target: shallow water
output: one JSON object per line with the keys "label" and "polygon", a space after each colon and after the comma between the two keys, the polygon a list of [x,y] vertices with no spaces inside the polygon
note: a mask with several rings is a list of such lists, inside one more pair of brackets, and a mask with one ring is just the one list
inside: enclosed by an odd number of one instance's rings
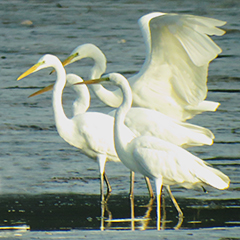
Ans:
{"label": "shallow water", "polygon": [[[217,112],[213,113],[205,113],[194,118],[191,122],[207,127],[212,130],[216,137],[214,145],[209,147],[190,148],[191,152],[206,160],[229,176],[231,180],[230,189],[222,191],[209,188],[207,193],[174,187],[173,192],[179,202],[191,208],[191,202],[185,198],[196,199],[196,205],[205,200],[207,205],[210,199],[217,206],[220,202],[221,207],[225,212],[217,217],[226,216],[217,226],[222,226],[231,220],[232,213],[228,212],[229,203],[236,201],[235,205],[239,207],[240,189],[240,129],[239,125],[240,113],[240,83],[239,78],[240,42],[239,1],[230,0],[210,1],[176,1],[104,1],[89,1],[85,3],[73,0],[62,2],[46,0],[42,1],[9,1],[3,0],[0,4],[0,49],[1,85],[0,94],[1,98],[0,133],[0,187],[3,198],[9,197],[7,201],[14,200],[17,193],[20,199],[29,199],[45,194],[80,194],[79,200],[83,196],[93,195],[95,210],[91,218],[95,219],[100,216],[100,205],[96,196],[99,192],[99,181],[97,164],[61,139],[55,129],[51,103],[51,93],[29,99],[26,97],[40,87],[47,85],[55,80],[55,76],[49,76],[49,70],[43,70],[17,83],[17,77],[35,63],[44,53],[53,53],[63,60],[77,46],[83,43],[90,42],[99,46],[106,55],[108,62],[107,72],[118,71],[128,76],[139,70],[144,60],[145,49],[137,21],[140,16],[153,11],[184,13],[206,16],[228,21],[224,28],[226,34],[221,37],[213,37],[214,41],[223,49],[223,53],[210,65],[208,86],[209,90],[208,99],[222,103]],[[129,187],[129,171],[120,163],[108,163],[105,168],[114,191],[108,205],[114,196],[127,195]],[[86,60],[67,67],[67,71],[77,73],[86,79],[92,61]],[[144,181],[141,176],[137,174],[136,178],[135,195],[146,200],[147,192]],[[64,92],[64,105],[68,116],[71,116],[71,104],[73,100],[72,90],[67,88]],[[108,112],[110,109],[93,97],[90,110]],[[185,209],[183,209],[186,219],[193,219]],[[205,216],[200,214],[199,221],[206,223]],[[239,226],[239,218],[233,221],[232,226]],[[129,203],[128,199],[120,200],[120,205]],[[129,210],[123,211],[125,219],[129,217]],[[209,220],[209,225],[195,225],[201,227],[212,227]],[[8,214],[9,207],[0,210]],[[33,24],[28,25],[24,20],[30,20]],[[176,216],[172,215],[171,220],[175,220]],[[191,225],[182,225],[187,229]],[[86,197],[84,201],[91,199]],[[64,225],[60,227],[70,227]]]}
{"label": "shallow water", "polygon": [[[128,195],[114,195],[110,197],[106,206],[101,213],[101,205],[99,195],[68,194],[52,194],[30,195],[20,195],[2,196],[0,199],[0,226],[7,226],[16,225],[20,226],[25,225],[29,226],[31,230],[36,231],[40,230],[44,231],[76,229],[81,230],[87,229],[92,230],[104,229],[107,230],[128,230],[133,228],[131,221],[131,207]],[[166,229],[172,229],[179,223],[182,229],[194,229],[214,227],[232,227],[239,224],[239,216],[240,212],[239,203],[239,199],[229,200],[218,200],[186,199],[179,198],[179,204],[184,212],[185,216],[182,222],[177,218],[177,213],[169,197],[165,196],[162,210],[162,226]],[[156,218],[155,209],[156,205],[154,199],[150,200],[147,196],[138,196],[134,198],[135,206],[135,219],[134,230],[156,229]],[[104,223],[101,223],[100,215],[104,215]]]}

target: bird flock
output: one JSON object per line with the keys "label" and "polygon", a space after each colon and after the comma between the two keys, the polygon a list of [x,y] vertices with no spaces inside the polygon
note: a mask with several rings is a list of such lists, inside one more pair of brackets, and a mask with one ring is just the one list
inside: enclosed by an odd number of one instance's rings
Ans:
{"label": "bird flock", "polygon": [[[119,73],[112,73],[106,74],[107,60],[102,51],[96,46],[89,43],[83,44],[74,49],[67,59],[61,62],[56,56],[49,54],[42,56],[37,63],[19,77],[19,80],[33,73],[45,68],[53,68],[57,76],[55,83],[31,95],[31,97],[53,89],[52,103],[56,127],[59,134],[65,141],[99,163],[101,201],[105,202],[104,189],[104,180],[107,185],[107,193],[111,193],[111,187],[105,172],[105,165],[107,161],[121,161],[130,171],[133,176],[135,172],[141,173],[146,180],[149,191],[150,197],[154,196],[149,179],[153,180],[155,184],[157,206],[156,211],[157,218],[156,229],[161,230],[161,203],[160,199],[163,186],[166,188],[178,212],[179,219],[184,216],[169,187],[175,185],[187,188],[203,187],[209,185],[220,190],[228,189],[230,182],[229,177],[185,149],[193,146],[212,145],[215,137],[209,129],[185,122],[196,115],[206,111],[216,111],[220,103],[205,100],[207,96],[207,80],[209,63],[221,53],[221,48],[211,39],[212,35],[221,36],[226,32],[218,27],[225,25],[224,21],[192,15],[154,12],[142,16],[138,22],[144,39],[146,50],[145,60],[139,72],[127,79]],[[64,66],[85,58],[90,58],[94,60],[94,64],[89,74],[89,80],[85,81],[75,74],[67,74]],[[73,104],[73,118],[68,118],[65,114],[62,103],[63,88],[70,86],[75,90],[77,97]],[[88,88],[92,89],[93,93],[105,104],[116,109],[107,114],[89,111],[91,97]],[[108,85],[118,86],[116,90],[112,91],[104,87]],[[134,178],[132,176],[130,196],[133,196],[133,186]]]}

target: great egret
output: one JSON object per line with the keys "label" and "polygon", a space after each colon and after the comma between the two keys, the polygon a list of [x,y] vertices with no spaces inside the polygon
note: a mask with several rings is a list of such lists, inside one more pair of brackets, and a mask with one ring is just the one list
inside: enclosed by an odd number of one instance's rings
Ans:
{"label": "great egret", "polygon": [[[150,109],[138,107],[132,107],[127,113],[125,120],[125,125],[137,136],[145,135],[154,136],[166,141],[168,141],[176,145],[186,148],[196,146],[208,145],[212,145],[214,137],[213,133],[208,129],[192,124],[184,122],[179,121],[173,118],[169,117],[165,115],[160,112]],[[73,87],[74,91],[76,92],[77,96],[73,103],[73,116],[86,112],[90,106],[90,95],[88,90],[85,85],[83,91],[83,85],[76,85],[74,84],[82,81],[82,79],[74,74],[67,74],[67,87]],[[54,84],[52,84],[30,95],[29,97],[36,96],[53,89]],[[115,117],[116,108],[108,113],[108,115]]]}
{"label": "great egret", "polygon": [[206,184],[221,190],[225,189],[229,187],[230,179],[220,171],[211,167],[205,162],[182,148],[164,140],[151,136],[144,136],[136,137],[133,133],[126,136],[123,132],[124,123],[126,115],[132,104],[132,92],[128,81],[121,74],[111,73],[102,78],[84,82],[87,84],[104,82],[116,85],[121,89],[123,96],[123,102],[117,110],[115,115],[114,126],[114,137],[115,147],[118,155],[123,164],[132,171],[138,172],[155,181],[157,200],[157,229],[160,230],[160,198],[162,186],[168,186],[177,184],[186,188],[191,188],[194,186],[200,186]]}
{"label": "great egret", "polygon": [[[89,109],[90,105],[90,94],[88,89],[85,84],[80,86],[74,84],[83,81],[81,77],[80,77],[75,74],[67,74],[66,77],[66,86],[68,87],[72,87],[77,94],[77,97],[73,103],[73,116],[75,116],[79,114],[83,114]],[[111,193],[111,186],[108,180],[107,176],[105,172],[105,166],[100,166],[100,175],[103,176],[107,186],[107,193]],[[54,84],[50,84],[50,85],[42,89],[37,91],[29,96],[30,97],[36,96],[48,91],[53,90],[54,86]],[[146,183],[148,188],[150,197],[153,198],[154,194],[152,189],[151,184],[148,178],[145,178]],[[131,173],[131,175],[130,180],[131,178],[130,187],[130,196],[133,196],[134,180],[134,173]],[[207,144],[212,141],[210,137],[205,137],[206,144]],[[204,139],[203,133],[201,134],[200,132],[199,137]],[[103,182],[101,177],[101,189],[104,189],[103,188]],[[103,195],[103,190],[101,191],[102,197]],[[110,116],[114,117],[111,113]],[[113,126],[108,126],[111,127],[113,130]],[[102,168],[103,172],[102,174],[101,170]],[[118,161],[120,161],[119,158]]]}
{"label": "great egret", "polygon": [[[177,120],[167,116],[155,110],[137,107],[132,107],[128,112],[125,118],[125,125],[137,136],[145,135],[154,136],[159,138],[170,142],[176,145],[186,148],[194,146],[209,145],[213,143],[214,136],[211,131],[206,128],[183,122]],[[73,116],[85,112],[89,108],[90,98],[89,91],[85,85],[73,85],[76,83],[82,81],[77,75],[73,74],[67,74],[67,82],[66,86],[72,86],[77,94],[77,98],[75,100],[73,104]],[[184,216],[182,212],[170,190],[169,186],[166,187],[172,200],[178,212],[179,216],[180,217]],[[33,96],[41,94],[47,91],[52,90],[54,84],[52,84],[34,93],[29,96]],[[146,179],[150,194],[150,196],[154,195],[150,186],[150,182]],[[131,188],[130,193],[133,194],[133,182],[134,174],[131,179]],[[109,115],[114,116],[116,110],[114,110],[109,113]],[[108,182],[107,185],[110,186]]]}
{"label": "great egret", "polygon": [[[48,67],[53,67],[57,73],[57,79],[54,85],[53,92],[53,109],[57,131],[62,138],[71,145],[77,147],[85,154],[93,159],[97,159],[99,164],[101,177],[101,194],[102,200],[104,200],[103,183],[104,172],[106,160],[115,161],[120,161],[115,151],[113,135],[113,130],[114,118],[105,114],[97,112],[85,112],[74,116],[70,119],[66,117],[62,104],[62,93],[66,83],[66,72],[59,59],[55,56],[48,54],[42,56],[36,64],[20,76],[17,80],[19,80],[27,76],[32,73]],[[125,135],[132,135],[132,132],[125,126],[123,130]],[[81,89],[83,95],[89,94],[87,87],[83,86]],[[82,106],[86,111],[86,103]],[[89,100],[87,100],[88,104],[89,106]],[[89,95],[87,99],[90,99]]]}
{"label": "great egret", "polygon": [[[72,115],[75,116],[79,114],[85,113],[89,108],[90,106],[90,94],[87,87],[84,85],[80,85],[80,89],[79,86],[74,84],[83,81],[82,78],[75,74],[67,74],[66,77],[66,83],[65,87],[72,87],[73,89],[76,93],[78,97],[74,100],[73,104],[73,108],[72,111],[73,111]],[[29,98],[32,97],[39,95],[45,92],[53,90],[54,86],[54,84],[50,84],[50,85],[46,87],[35,92],[29,96]]]}
{"label": "great egret", "polygon": [[[209,63],[221,53],[221,49],[213,42],[209,35],[222,35],[226,32],[216,27],[224,25],[226,22],[210,18],[190,15],[169,13],[154,12],[141,17],[138,22],[143,35],[146,47],[146,57],[143,65],[139,72],[128,79],[133,93],[133,106],[138,106],[153,109],[161,112],[171,117],[184,121],[193,117],[197,114],[207,111],[215,111],[220,104],[216,102],[203,100],[207,97],[207,79]],[[63,63],[64,66],[86,57],[92,58],[95,62],[90,75],[90,79],[98,78],[106,71],[106,59],[103,53],[97,47],[92,44],[85,44],[76,48]],[[91,86],[95,94],[106,104],[113,107],[118,107],[122,101],[122,95],[120,90],[110,91],[100,85]]]}
{"label": "great egret", "polygon": [[[138,136],[145,135],[154,136],[170,142],[174,144],[185,148],[194,146],[209,145],[213,143],[214,136],[211,131],[205,128],[191,124],[182,122],[167,116],[157,111],[149,109],[137,107],[132,107],[128,112],[125,119],[125,125],[132,130],[135,135]],[[81,85],[73,85],[81,80],[77,75],[73,74],[67,74],[67,86],[72,86],[77,94],[77,98],[75,100],[73,104],[73,116],[83,113],[89,108],[90,96],[86,86],[84,86],[84,92]],[[180,208],[174,198],[169,187],[166,187],[174,204],[179,214],[179,217],[182,217],[182,212]],[[54,84],[52,84],[36,92],[29,96],[33,96],[41,94],[47,91],[52,90]],[[130,193],[133,193],[133,177],[131,180],[131,189]],[[152,195],[150,184],[147,180],[150,196]],[[114,116],[116,110],[114,110],[109,113],[109,115]],[[106,184],[110,187],[109,183]]]}

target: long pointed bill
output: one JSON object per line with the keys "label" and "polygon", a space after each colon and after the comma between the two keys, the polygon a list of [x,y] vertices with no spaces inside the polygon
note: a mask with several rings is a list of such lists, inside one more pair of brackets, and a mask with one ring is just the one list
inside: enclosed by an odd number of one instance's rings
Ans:
{"label": "long pointed bill", "polygon": [[97,79],[87,80],[82,82],[76,83],[73,85],[87,84],[87,85],[92,84],[97,84],[104,81],[109,81],[109,77],[104,77],[102,78]]}
{"label": "long pointed bill", "polygon": [[74,53],[76,54],[73,54],[66,58],[62,63],[63,66],[65,66],[69,65],[74,58],[78,55],[78,53]]}
{"label": "long pointed bill", "polygon": [[17,81],[20,80],[25,77],[36,71],[38,67],[43,63],[41,62],[40,62],[36,64],[29,69],[21,75],[18,77]]}
{"label": "long pointed bill", "polygon": [[54,84],[52,84],[48,86],[32,94],[28,96],[28,98],[36,96],[41,94],[45,92],[47,92],[53,90],[53,88]]}
{"label": "long pointed bill", "polygon": [[[79,53],[74,53],[76,54],[73,54],[68,57],[63,61],[62,60],[62,65],[65,66],[69,65],[71,63],[72,59],[74,59],[78,54]],[[51,74],[55,72],[55,69],[54,69],[49,73]]]}

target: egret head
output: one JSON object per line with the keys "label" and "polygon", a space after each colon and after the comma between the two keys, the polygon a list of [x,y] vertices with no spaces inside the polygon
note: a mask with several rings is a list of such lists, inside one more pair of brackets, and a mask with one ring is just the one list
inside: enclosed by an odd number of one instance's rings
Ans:
{"label": "egret head", "polygon": [[83,44],[75,48],[72,52],[69,57],[68,57],[62,62],[63,66],[65,66],[72,63],[85,58],[97,58],[95,57],[101,58],[101,61],[106,62],[106,60],[105,56],[99,48],[93,44],[89,43],[85,43],[87,44]]}
{"label": "egret head", "polygon": [[21,75],[19,76],[17,80],[20,80],[25,77],[31,74],[32,73],[36,72],[42,69],[50,67],[54,67],[55,65],[59,64],[60,60],[55,56],[50,54],[46,54],[40,58],[38,62],[25,72]]}

